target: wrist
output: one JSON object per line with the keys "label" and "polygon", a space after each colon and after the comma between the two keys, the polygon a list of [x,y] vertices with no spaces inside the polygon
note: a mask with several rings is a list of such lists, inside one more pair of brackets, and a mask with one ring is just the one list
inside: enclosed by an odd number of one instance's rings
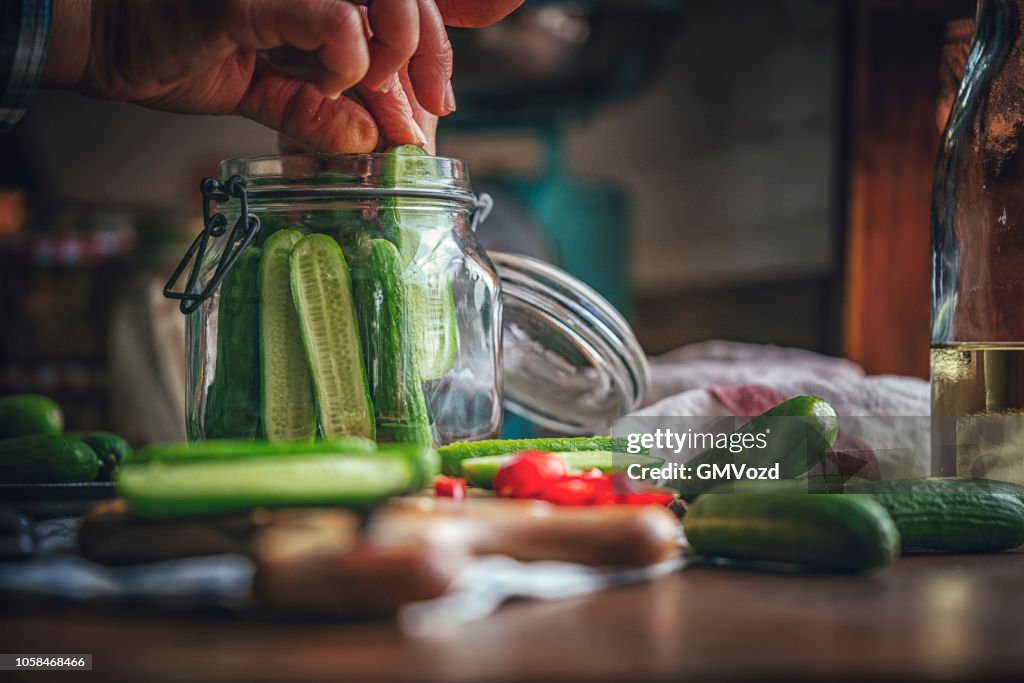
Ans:
{"label": "wrist", "polygon": [[48,52],[39,83],[44,87],[77,88],[83,80],[87,64],[91,39],[91,0],[53,0],[53,10]]}

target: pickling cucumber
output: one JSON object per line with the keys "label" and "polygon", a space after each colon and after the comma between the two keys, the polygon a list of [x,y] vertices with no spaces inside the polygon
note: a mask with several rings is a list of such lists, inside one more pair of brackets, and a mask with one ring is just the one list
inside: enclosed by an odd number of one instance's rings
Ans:
{"label": "pickling cucumber", "polygon": [[823,493],[867,496],[881,504],[888,512],[899,530],[903,551],[996,552],[1015,548],[1024,543],[1024,488],[1011,483],[980,479],[942,478],[926,478],[880,481],[871,481],[855,478],[842,483],[838,477],[826,479],[815,477],[810,479],[797,479],[774,481],[740,481],[719,485],[711,489],[706,497],[719,495],[720,491],[766,495],[785,493]]}
{"label": "pickling cucumber", "polygon": [[217,360],[213,379],[207,395],[203,427],[205,437],[212,439],[225,438],[256,439],[260,430],[259,290],[258,284],[261,249],[249,246],[240,256],[221,284],[217,317]]}
{"label": "pickling cucumber", "polygon": [[284,229],[275,232],[265,240],[260,267],[260,342],[262,422],[265,438],[271,441],[310,441],[316,436],[316,420],[310,374],[291,291],[290,266],[290,255],[296,243],[304,237],[298,230]]}
{"label": "pickling cucumber", "polygon": [[301,455],[313,453],[336,453],[371,452],[378,449],[374,441],[361,437],[343,437],[335,439],[310,442],[250,442],[238,440],[215,440],[191,443],[186,442],[162,444],[142,448],[124,457],[121,464],[139,464],[158,460],[167,462],[219,460],[284,455]]}
{"label": "pickling cucumber", "polygon": [[[735,454],[727,448],[715,448],[698,455],[687,463],[693,473],[702,465],[744,464],[752,467],[770,467],[779,463],[779,479],[791,479],[803,474],[816,465],[834,443],[838,434],[838,418],[832,406],[822,399],[811,396],[799,396],[783,402],[749,421],[738,429],[736,433],[753,435],[766,434],[766,448],[746,448]],[[715,479],[703,479],[696,477],[678,480],[673,485],[684,499],[690,500],[730,477],[726,476]]]}
{"label": "pickling cucumber", "polygon": [[[630,465],[636,464],[645,467],[657,467],[663,463],[662,459],[650,456],[606,451],[581,451],[577,452],[555,452],[554,454],[562,460],[570,470],[581,471],[596,469],[606,472],[626,472]],[[462,475],[471,485],[492,490],[494,476],[504,463],[515,457],[514,453],[470,458],[461,461]]]}
{"label": "pickling cucumber", "polygon": [[326,438],[352,435],[373,438],[375,431],[374,419],[356,319],[350,275],[341,248],[332,237],[321,234],[312,234],[298,241],[291,252],[290,261],[291,290],[312,379],[321,433]]}
{"label": "pickling cucumber", "polygon": [[402,267],[397,249],[389,240],[375,239],[371,241],[365,276],[356,281],[357,308],[376,423],[377,440],[381,443],[407,443],[428,446],[432,443],[432,431],[423,391],[415,344],[415,326],[418,321],[409,316],[407,291],[400,278]]}
{"label": "pickling cucumber", "polygon": [[[449,232],[447,211],[439,212],[420,200],[390,197],[380,200],[381,229],[385,237],[398,247],[408,289],[407,300],[408,317],[415,322],[410,331],[416,336],[413,346],[417,351],[422,380],[435,380],[445,375],[457,359],[459,343],[456,311],[452,286],[446,269],[447,259],[433,250],[421,254],[425,235],[439,231]],[[381,183],[383,187],[394,188],[411,179],[434,179],[437,173],[435,160],[422,148],[412,145],[403,145],[390,150],[388,162],[382,174]]]}
{"label": "pickling cucumber", "polygon": [[[438,449],[442,459],[442,473],[451,476],[463,476],[461,462],[470,458],[514,453],[527,450],[536,450],[563,453],[585,451],[614,451],[626,454],[628,446],[627,439],[619,437],[596,436],[590,437],[511,439],[500,439],[458,442],[443,446]],[[650,451],[644,449],[643,455]]]}
{"label": "pickling cucumber", "polygon": [[409,491],[420,483],[421,476],[413,460],[400,453],[356,452],[352,453],[314,453],[171,463],[158,460],[143,464],[121,466],[116,476],[118,491],[127,502],[130,510],[140,515],[158,517],[205,514],[263,506],[336,505],[364,508]]}
{"label": "pickling cucumber", "polygon": [[31,394],[21,394],[0,398],[0,438],[5,438],[36,434],[61,435],[64,425],[64,417],[60,406],[54,401],[46,396]]}
{"label": "pickling cucumber", "polygon": [[6,484],[91,482],[96,479],[99,469],[98,457],[91,447],[78,438],[43,434],[36,434],[9,438],[0,440],[0,483]]}
{"label": "pickling cucumber", "polygon": [[112,433],[99,431],[85,434],[79,437],[81,441],[90,447],[96,454],[99,465],[99,469],[96,479],[98,481],[112,481],[113,474],[123,459],[133,451],[124,438]]}
{"label": "pickling cucumber", "polygon": [[1024,543],[1024,503],[1006,493],[964,493],[951,491],[946,493],[872,493],[870,498],[882,505],[892,518],[900,533],[903,549],[907,551],[984,552],[995,552],[1017,548]]}
{"label": "pickling cucumber", "polygon": [[878,569],[892,562],[899,553],[900,537],[896,526],[884,507],[870,497],[853,495],[780,494],[709,494],[700,496],[689,508],[684,519],[684,529],[687,540],[694,551],[708,558],[722,558],[747,562],[792,565],[816,571],[843,573],[863,573]]}

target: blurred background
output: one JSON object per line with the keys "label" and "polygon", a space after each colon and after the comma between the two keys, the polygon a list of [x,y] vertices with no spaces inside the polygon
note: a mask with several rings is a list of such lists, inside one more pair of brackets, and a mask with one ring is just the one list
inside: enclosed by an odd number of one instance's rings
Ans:
{"label": "blurred background", "polygon": [[[459,110],[439,128],[439,153],[469,160],[476,188],[494,195],[497,209],[482,229],[485,246],[543,256],[590,283],[626,314],[651,355],[706,339],[728,339],[799,347],[848,357],[872,372],[927,376],[929,197],[938,139],[969,43],[973,1],[836,0],[679,0],[527,1],[522,10],[497,26],[473,32],[452,31]],[[8,307],[0,349],[0,393],[30,391],[50,394],[65,406],[71,429],[112,428],[132,440],[180,438],[183,432],[183,318],[159,291],[200,224],[199,182],[224,158],[276,152],[276,134],[243,119],[177,116],[60,92],[39,92],[23,122],[0,139],[0,295]]]}

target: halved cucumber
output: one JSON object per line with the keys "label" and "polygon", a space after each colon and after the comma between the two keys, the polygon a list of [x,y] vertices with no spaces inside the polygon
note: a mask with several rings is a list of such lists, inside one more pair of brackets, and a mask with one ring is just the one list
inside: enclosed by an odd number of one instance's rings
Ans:
{"label": "halved cucumber", "polygon": [[352,435],[373,438],[375,432],[373,411],[370,400],[355,313],[349,271],[340,246],[330,236],[314,233],[297,242],[290,256],[291,289],[313,382],[321,432],[325,438]]}
{"label": "halved cucumber", "polygon": [[245,458],[273,456],[300,456],[315,453],[329,454],[377,451],[377,444],[373,441],[364,437],[349,436],[335,439],[304,442],[271,443],[262,441],[252,442],[237,440],[213,440],[191,443],[187,442],[167,443],[149,446],[127,454],[121,464],[134,465],[154,461],[164,461],[169,463],[240,459]]}
{"label": "halved cucumber", "polygon": [[408,491],[420,484],[422,476],[413,460],[403,453],[366,452],[362,453],[291,455],[227,459],[216,461],[182,461],[174,464],[159,460],[144,464],[123,466],[116,475],[117,487],[132,511],[140,515],[157,517],[204,514],[262,506],[303,505],[341,505],[360,508],[367,507]]}
{"label": "halved cucumber", "polygon": [[[451,476],[463,476],[461,463],[468,459],[487,456],[511,454],[527,450],[537,450],[553,452],[610,451],[625,453],[629,445],[627,439],[622,437],[597,436],[595,437],[582,437],[515,439],[499,439],[457,442],[445,445],[438,449],[442,459],[442,473]],[[642,454],[647,454],[646,448]]]}
{"label": "halved cucumber", "polygon": [[265,241],[260,266],[260,334],[262,421],[265,438],[270,441],[299,441],[312,440],[316,434],[316,421],[310,374],[291,291],[290,256],[295,245],[304,237],[298,230],[284,229],[271,234]]}
{"label": "halved cucumber", "polygon": [[[570,470],[581,471],[592,469],[598,469],[604,472],[618,471],[623,472],[627,471],[630,465],[636,464],[645,467],[657,467],[663,463],[662,459],[646,455],[637,455],[607,451],[579,451],[577,452],[559,452],[553,453],[562,460]],[[487,489],[493,488],[493,479],[502,465],[516,455],[506,454],[471,458],[461,461],[462,474],[471,485]]]}

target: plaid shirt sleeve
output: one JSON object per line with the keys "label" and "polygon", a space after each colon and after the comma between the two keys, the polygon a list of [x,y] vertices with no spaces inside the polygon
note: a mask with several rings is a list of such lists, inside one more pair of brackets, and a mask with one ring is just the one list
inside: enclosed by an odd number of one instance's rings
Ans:
{"label": "plaid shirt sleeve", "polygon": [[52,0],[0,0],[0,131],[7,130],[22,117],[38,82],[45,60],[50,31],[52,14]]}

